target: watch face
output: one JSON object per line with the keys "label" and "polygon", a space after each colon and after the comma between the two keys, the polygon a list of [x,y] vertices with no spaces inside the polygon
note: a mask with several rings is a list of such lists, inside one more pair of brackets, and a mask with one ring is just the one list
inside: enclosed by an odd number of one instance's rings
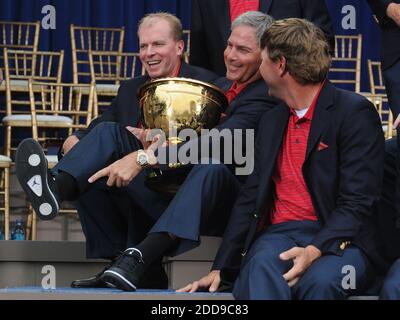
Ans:
{"label": "watch face", "polygon": [[147,164],[147,155],[145,154],[140,154],[138,158],[138,161],[140,165],[144,165]]}

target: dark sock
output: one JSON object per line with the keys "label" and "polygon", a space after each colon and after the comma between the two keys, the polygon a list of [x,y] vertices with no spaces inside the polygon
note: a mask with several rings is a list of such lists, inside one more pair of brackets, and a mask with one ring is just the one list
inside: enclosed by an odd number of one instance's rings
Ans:
{"label": "dark sock", "polygon": [[59,173],[55,176],[55,180],[57,188],[57,191],[60,201],[69,201],[76,200],[79,194],[79,190],[78,188],[76,179],[71,175],[65,172],[61,171],[59,171]]}
{"label": "dark sock", "polygon": [[155,261],[163,257],[165,253],[172,249],[176,245],[178,244],[179,240],[178,238],[173,238],[167,233],[150,233],[142,242],[134,247],[142,252],[142,258],[146,265],[150,265]]}

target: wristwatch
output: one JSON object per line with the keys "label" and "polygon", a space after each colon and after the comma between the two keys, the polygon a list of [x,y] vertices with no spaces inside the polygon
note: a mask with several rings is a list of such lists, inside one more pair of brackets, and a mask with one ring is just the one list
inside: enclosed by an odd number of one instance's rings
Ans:
{"label": "wristwatch", "polygon": [[137,157],[136,161],[138,165],[142,168],[146,168],[149,167],[149,158],[147,154],[144,150],[140,149],[137,152]]}

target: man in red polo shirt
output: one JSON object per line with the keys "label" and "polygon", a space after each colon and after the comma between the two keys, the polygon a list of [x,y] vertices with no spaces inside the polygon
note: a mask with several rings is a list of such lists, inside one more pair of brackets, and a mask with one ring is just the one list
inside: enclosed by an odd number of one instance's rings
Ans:
{"label": "man in red polo shirt", "polygon": [[321,30],[311,23],[303,19],[291,18],[274,22],[265,32],[261,41],[262,55],[261,74],[269,88],[269,94],[285,101],[261,118],[256,146],[255,172],[249,177],[234,207],[211,273],[207,276],[185,287],[180,291],[196,291],[199,287],[215,291],[221,283],[232,284],[234,297],[240,299],[341,299],[364,290],[372,280],[376,268],[384,269],[386,266],[380,255],[372,218],[375,206],[379,198],[382,180],[384,140],[379,118],[374,106],[360,95],[335,88],[326,78],[330,63],[329,47]]}

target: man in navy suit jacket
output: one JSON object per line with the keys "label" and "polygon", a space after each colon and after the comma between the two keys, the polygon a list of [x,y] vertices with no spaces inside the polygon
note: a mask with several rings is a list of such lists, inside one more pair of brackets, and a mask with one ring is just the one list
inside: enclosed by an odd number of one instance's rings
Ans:
{"label": "man in navy suit jacket", "polygon": [[[233,2],[240,2],[239,0],[235,1],[229,0],[192,0],[191,34],[190,59],[190,63],[213,71],[220,75],[224,75],[226,71],[222,54],[225,48],[230,32],[231,21],[232,20],[230,9]],[[305,18],[314,23],[322,29],[327,37],[332,49],[334,48],[334,40],[333,29],[330,16],[325,1],[317,0],[258,0],[258,7],[251,10],[258,10],[272,16],[275,20],[292,17]]]}
{"label": "man in navy suit jacket", "polygon": [[[75,281],[73,287],[111,286],[130,291],[144,286],[143,279],[154,278],[154,272],[149,273],[149,268],[166,254],[183,252],[198,245],[200,234],[220,235],[224,228],[240,184],[236,178],[224,164],[202,164],[194,165],[175,197],[170,201],[161,195],[146,188],[143,182],[147,174],[146,170],[153,162],[142,163],[139,155],[150,158],[154,156],[152,146],[142,151],[145,141],[141,141],[121,124],[113,122],[101,122],[92,128],[88,134],[66,154],[53,171],[55,178],[48,179],[44,158],[40,147],[31,140],[24,141],[18,149],[17,169],[20,182],[31,201],[40,218],[49,219],[57,214],[60,201],[85,197],[87,191],[98,192],[97,203],[86,202],[88,206],[105,206],[101,213],[85,208],[86,215],[82,223],[87,239],[103,256],[114,257],[122,250],[126,249],[110,266],[91,279]],[[227,90],[226,95],[230,105],[224,110],[225,116],[215,130],[255,130],[262,115],[278,102],[268,96],[266,86],[258,70],[261,60],[259,36],[272,21],[271,17],[259,12],[247,12],[235,20],[225,54],[225,61],[228,69],[227,78],[220,81]],[[30,184],[38,175],[43,182],[43,192],[37,192],[37,187]],[[143,217],[138,215],[137,210],[130,210],[129,204],[144,211],[148,223],[143,227]],[[106,203],[103,194],[120,196],[114,202]],[[208,141],[208,137],[202,135],[189,141]],[[233,139],[233,144],[241,146],[240,140]],[[130,200],[126,208],[126,199]]]}
{"label": "man in navy suit jacket", "polygon": [[349,295],[363,290],[373,278],[374,267],[383,267],[372,219],[374,208],[379,198],[382,181],[384,140],[379,117],[373,105],[366,99],[356,94],[335,88],[326,78],[330,63],[329,49],[321,30],[306,20],[293,18],[275,22],[265,33],[261,42],[263,61],[260,68],[261,74],[268,85],[270,94],[285,101],[261,118],[256,146],[255,171],[248,179],[235,204],[211,273],[199,281],[188,285],[181,291],[194,291],[201,287],[216,290],[221,282],[234,283],[233,292],[235,299],[342,299]]}
{"label": "man in navy suit jacket", "polygon": [[[182,59],[182,55],[184,46],[181,22],[174,16],[168,13],[152,14],[145,19],[152,24],[151,30],[143,29],[138,32],[139,42],[141,46],[140,59],[146,70],[146,75],[136,77],[127,81],[122,82],[117,95],[107,110],[91,122],[88,128],[74,132],[64,143],[62,150],[64,154],[68,153],[74,145],[84,138],[88,134],[99,124],[107,122],[116,122],[123,128],[130,128],[137,127],[141,119],[139,102],[137,96],[137,91],[142,85],[151,80],[162,77],[171,77],[175,76],[189,78],[212,83],[218,78],[214,73],[202,68],[186,64]],[[112,258],[125,248],[126,243],[135,243],[142,239],[152,221],[146,214],[140,214],[142,209],[120,192],[106,192],[100,188],[93,188],[79,197],[74,203],[77,209],[86,239],[86,254],[88,258]],[[146,188],[142,187],[141,196],[148,201],[157,212],[165,206],[166,201]],[[128,240],[125,233],[121,231],[121,226],[128,225],[129,235]],[[126,223],[126,220],[131,221],[130,216],[135,216],[135,223]],[[158,265],[154,268],[156,273],[163,269]],[[115,212],[114,216],[110,216],[109,212]],[[117,227],[111,227],[116,224],[120,225]],[[145,286],[152,286],[146,282]]]}

